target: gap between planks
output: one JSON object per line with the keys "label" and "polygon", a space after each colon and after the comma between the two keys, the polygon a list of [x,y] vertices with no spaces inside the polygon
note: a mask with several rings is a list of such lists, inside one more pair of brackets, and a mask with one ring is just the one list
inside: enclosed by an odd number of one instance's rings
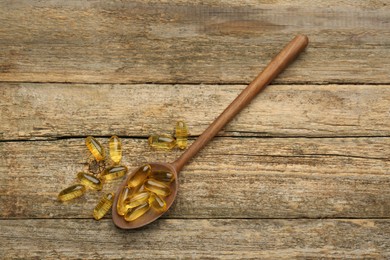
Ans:
{"label": "gap between planks", "polygon": [[[117,85],[121,86],[142,85],[158,85],[156,86],[165,85],[171,86],[178,85],[194,86],[205,85],[227,86],[242,85],[248,85],[252,81],[235,81],[223,82],[205,81],[193,82],[195,81],[188,82],[184,82],[144,81],[120,82],[93,82],[71,81],[28,81],[24,80],[18,81],[17,80],[13,81],[1,80],[0,78],[0,84],[46,84],[67,85],[71,84],[88,85]],[[372,86],[383,85],[385,86],[390,85],[390,82],[379,83],[371,82],[360,82],[352,81],[336,82],[330,81],[312,82],[310,81],[304,82],[305,81],[289,82],[288,83],[275,81],[277,82],[271,82],[270,86],[271,85],[279,86],[288,85],[293,85],[291,86],[300,85],[327,86],[328,85],[336,86],[338,85],[342,86],[346,85],[367,86]]]}

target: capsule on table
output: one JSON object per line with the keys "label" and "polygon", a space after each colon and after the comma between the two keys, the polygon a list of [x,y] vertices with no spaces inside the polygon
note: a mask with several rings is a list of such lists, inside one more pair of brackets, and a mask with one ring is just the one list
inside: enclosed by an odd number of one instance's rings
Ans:
{"label": "capsule on table", "polygon": [[96,190],[101,190],[103,186],[103,185],[100,179],[91,174],[89,174],[84,172],[80,172],[77,174],[77,178],[81,184],[82,184],[89,188]]}
{"label": "capsule on table", "polygon": [[167,206],[166,201],[159,196],[153,193],[150,196],[148,201],[151,208],[160,213],[164,212],[167,210]]}
{"label": "capsule on table", "polygon": [[112,206],[114,199],[114,193],[107,193],[107,194],[102,197],[102,198],[96,206],[93,212],[93,217],[97,220],[98,220],[105,216]]}
{"label": "capsule on table", "polygon": [[133,208],[138,206],[149,200],[150,194],[148,191],[146,191],[139,193],[135,194],[127,199],[126,199],[124,203],[126,208]]}
{"label": "capsule on table", "polygon": [[188,128],[184,121],[178,121],[176,125],[175,132],[176,142],[177,146],[181,149],[185,149],[187,147],[188,129]]}
{"label": "capsule on table", "polygon": [[145,189],[158,195],[165,197],[169,195],[170,195],[171,192],[170,187],[166,184],[162,182],[154,180],[155,179],[148,179],[145,183]]}
{"label": "capsule on table", "polygon": [[105,156],[105,152],[103,147],[94,137],[90,136],[88,136],[85,141],[86,141],[86,145],[91,153],[95,158],[96,160],[100,161],[104,160]]}
{"label": "capsule on table", "polygon": [[121,160],[122,156],[122,147],[121,140],[116,136],[112,136],[109,141],[109,147],[110,157],[112,161],[116,164],[119,164]]}
{"label": "capsule on table", "polygon": [[164,135],[152,135],[148,138],[148,142],[151,147],[158,149],[169,150],[173,149],[176,145],[176,141],[175,138],[169,135],[162,134]]}
{"label": "capsule on table", "polygon": [[126,166],[120,165],[115,165],[117,166],[112,166],[104,170],[102,174],[100,175],[100,179],[103,181],[108,181],[120,178],[124,176],[127,172],[128,170]]}
{"label": "capsule on table", "polygon": [[172,172],[164,171],[153,171],[151,174],[151,178],[152,178],[158,181],[170,183],[174,180],[174,174]]}
{"label": "capsule on table", "polygon": [[85,193],[86,189],[84,185],[82,184],[75,184],[63,190],[59,193],[58,198],[61,201],[68,201],[77,198],[81,196]]}
{"label": "capsule on table", "polygon": [[125,186],[119,195],[117,203],[117,213],[122,216],[124,216],[128,208],[126,207],[125,202],[134,192],[134,188]]}
{"label": "capsule on table", "polygon": [[151,166],[147,164],[140,167],[128,181],[127,184],[130,187],[136,187],[142,184],[150,174],[151,172]]}
{"label": "capsule on table", "polygon": [[146,213],[150,208],[150,206],[148,202],[144,202],[144,203],[134,208],[129,208],[126,213],[124,217],[126,221],[133,221],[137,219]]}

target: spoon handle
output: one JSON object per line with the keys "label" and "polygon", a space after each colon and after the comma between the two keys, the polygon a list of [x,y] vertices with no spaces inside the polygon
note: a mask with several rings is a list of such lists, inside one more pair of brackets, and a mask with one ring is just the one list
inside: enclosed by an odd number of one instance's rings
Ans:
{"label": "spoon handle", "polygon": [[230,120],[246,106],[250,103],[253,98],[266,86],[280,73],[286,68],[288,64],[296,58],[300,52],[304,50],[308,43],[308,38],[304,35],[297,35],[292,41],[285,46],[282,50],[268,65],[236,98],[214,121],[197,139],[176,161],[171,163],[178,173],[185,164],[205,146]]}

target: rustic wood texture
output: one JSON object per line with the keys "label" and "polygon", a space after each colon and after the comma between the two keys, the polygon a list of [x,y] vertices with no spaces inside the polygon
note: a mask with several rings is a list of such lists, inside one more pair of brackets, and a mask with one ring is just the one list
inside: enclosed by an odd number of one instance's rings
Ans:
{"label": "rustic wood texture", "polygon": [[213,83],[249,83],[276,53],[280,46],[291,40],[292,36],[301,33],[309,35],[311,43],[304,60],[299,59],[294,66],[284,73],[275,81],[281,83],[390,83],[389,25],[390,7],[387,0],[353,3],[349,1],[305,1],[219,1],[215,0],[201,1],[114,1],[55,1],[0,1],[0,81],[119,83],[129,82],[194,83],[204,82]]}
{"label": "rustic wood texture", "polygon": [[[223,137],[213,141],[183,169],[179,179],[179,191],[176,203],[166,215],[171,218],[259,218],[324,218],[337,217],[390,218],[390,138],[273,138],[269,139],[255,138],[229,138]],[[77,172],[84,169],[87,152],[83,139],[66,139],[55,141],[14,142],[1,143],[2,172],[7,173],[0,176],[0,186],[4,192],[0,199],[0,217],[8,218],[89,218],[98,199],[103,193],[116,190],[120,180],[105,186],[103,192],[89,191],[85,197],[69,203],[61,203],[56,200],[58,192],[76,181]],[[124,161],[130,170],[148,161],[171,162],[181,153],[155,152],[148,147],[146,139],[125,139],[124,144]],[[108,139],[98,139],[107,146]]]}
{"label": "rustic wood texture", "polygon": [[[246,86],[242,85],[149,85],[44,84],[21,83],[0,83],[0,92],[1,100],[0,107],[2,122],[0,126],[0,140],[52,139],[64,137],[95,135],[100,137],[113,135],[146,137],[154,132],[172,132],[176,120],[183,119],[189,124],[191,135],[196,136],[202,133],[205,129]],[[374,136],[390,136],[390,88],[385,85],[328,85],[324,86],[312,85],[270,85],[261,94],[230,123],[220,135],[253,136],[302,136],[313,137]]]}
{"label": "rustic wood texture", "polygon": [[[213,0],[59,1],[4,0],[0,5],[0,259],[108,259],[125,258],[148,259],[390,259],[390,6],[387,0],[366,1],[272,0]],[[92,220],[92,209],[103,192],[115,190],[120,180],[105,185],[102,192],[88,191],[85,196],[69,203],[59,203],[56,199],[58,192],[75,181],[76,172],[86,168],[87,154],[83,138],[93,134],[107,147],[108,138],[115,133],[124,141],[124,163],[131,169],[147,161],[173,162],[182,152],[177,150],[171,152],[153,151],[147,145],[146,138],[152,133],[172,132],[176,120],[185,120],[190,127],[191,143],[253,79],[279,50],[297,34],[307,34],[310,42],[307,50],[186,166],[180,174],[178,200],[162,219],[142,229],[125,232],[114,227],[109,214],[100,222]]]}
{"label": "rustic wood texture", "polygon": [[97,222],[93,220],[32,220],[0,220],[2,228],[1,236],[8,238],[5,243],[0,243],[0,258],[17,258],[84,259],[88,258],[109,259],[138,259],[143,258],[152,259],[217,259],[221,258],[232,259],[289,259],[293,258],[306,259],[320,258],[325,259],[388,259],[390,255],[388,248],[390,241],[390,220],[357,220],[353,219],[337,220],[241,220],[224,219],[210,220],[194,220],[166,219],[158,221],[138,230],[125,231],[113,228],[113,224],[108,220]]}

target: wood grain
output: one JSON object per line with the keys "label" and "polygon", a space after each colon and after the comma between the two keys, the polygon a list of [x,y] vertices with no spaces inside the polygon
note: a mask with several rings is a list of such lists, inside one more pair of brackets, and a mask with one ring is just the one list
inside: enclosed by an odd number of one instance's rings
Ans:
{"label": "wood grain", "polygon": [[[189,126],[191,135],[198,136],[246,86],[242,85],[227,85],[222,87],[218,85],[126,85],[60,84],[0,83],[0,113],[1,117],[0,132],[0,140],[20,140],[49,139],[65,137],[93,135],[98,136],[112,136],[110,135],[147,137],[154,132],[161,133],[171,133],[176,121],[180,119],[185,120]],[[262,93],[229,124],[220,135],[231,136],[296,136],[319,137],[366,136],[390,136],[390,87],[383,85],[271,85]]]}
{"label": "wood grain", "polygon": [[[221,137],[213,141],[183,169],[179,181],[179,190],[177,201],[164,217],[171,218],[350,218],[390,218],[390,138],[233,138]],[[0,142],[0,217],[21,219],[32,218],[91,218],[92,210],[102,193],[116,190],[120,180],[105,186],[102,192],[89,191],[84,197],[69,203],[59,203],[56,197],[58,192],[76,181],[76,173],[84,168],[87,154],[83,139],[66,139],[56,141]],[[124,139],[124,163],[131,169],[148,161],[170,162],[177,158],[180,152],[155,152],[148,147],[146,139]],[[107,147],[107,139],[99,139]]]}
{"label": "wood grain", "polygon": [[294,39],[289,42],[272,60],[263,71],[259,73],[253,81],[239,93],[235,99],[228,105],[226,107],[221,114],[217,116],[203,132],[185,152],[176,160],[172,164],[174,172],[178,173],[189,160],[195,155],[208,143],[240,112],[250,104],[252,100],[282,72],[304,51],[308,44],[308,38],[304,35],[297,35]]}
{"label": "wood grain", "polygon": [[[363,1],[339,0],[210,0],[60,1],[3,0],[0,6],[0,259],[114,259],[121,258],[144,259],[293,259],[390,259],[390,51],[390,6],[387,0]],[[124,162],[130,169],[146,161],[172,161],[182,153],[176,150],[169,153],[149,150],[145,138],[153,132],[171,132],[177,119],[184,119],[190,127],[191,143],[261,70],[287,41],[297,34],[307,34],[310,39],[310,47],[203,150],[184,169],[181,175],[178,200],[162,219],[140,230],[124,231],[115,228],[108,216],[98,223],[92,219],[92,209],[102,193],[114,190],[120,181],[105,185],[103,192],[88,192],[85,197],[66,204],[59,203],[55,198],[59,191],[74,182],[76,173],[84,168],[87,155],[83,140],[86,135],[98,136],[107,148],[107,139],[114,133],[124,140]]]}
{"label": "wood grain", "polygon": [[109,219],[98,222],[91,220],[32,220],[0,220],[2,228],[1,237],[5,243],[0,243],[0,257],[4,259],[12,258],[89,259],[116,259],[120,258],[143,259],[243,259],[305,259],[309,258],[334,259],[386,259],[390,257],[390,220],[366,220],[358,219],[336,220],[241,220],[212,219],[202,220],[161,219],[142,229],[130,231],[117,230]]}
{"label": "wood grain", "polygon": [[390,53],[388,49],[390,42],[389,20],[390,16],[388,0],[360,2],[331,0],[324,3],[320,1],[261,1],[203,1],[175,0],[167,2],[155,1],[55,1],[25,1],[0,1],[0,81],[114,83],[138,82],[181,83],[249,83],[287,41],[299,33],[308,35],[311,42],[310,47],[304,55],[275,82],[284,83],[390,83]]}

